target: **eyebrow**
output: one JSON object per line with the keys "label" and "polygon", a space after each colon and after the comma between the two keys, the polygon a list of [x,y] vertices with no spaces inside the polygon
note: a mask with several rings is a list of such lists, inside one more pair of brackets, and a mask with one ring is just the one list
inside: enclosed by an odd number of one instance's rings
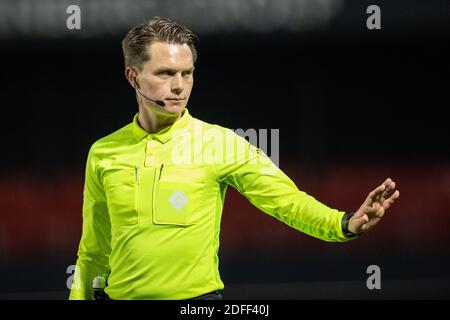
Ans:
{"label": "eyebrow", "polygon": [[[158,73],[166,71],[172,72],[176,73],[177,71],[178,70],[170,67],[159,67],[161,68],[157,68],[154,72],[154,73]],[[195,69],[194,65],[193,67],[187,69],[183,69],[182,72],[189,71],[194,71]]]}

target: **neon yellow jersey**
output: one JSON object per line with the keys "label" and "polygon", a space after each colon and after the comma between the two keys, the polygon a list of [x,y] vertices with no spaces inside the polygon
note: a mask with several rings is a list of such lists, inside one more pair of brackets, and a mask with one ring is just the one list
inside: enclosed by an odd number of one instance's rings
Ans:
{"label": "neon yellow jersey", "polygon": [[229,129],[201,121],[191,116],[185,108],[182,116],[171,126],[156,133],[148,133],[138,125],[137,114],[131,123],[94,143],[89,152],[86,167],[83,208],[83,230],[78,252],[77,266],[69,299],[93,299],[92,284],[94,276],[109,274],[106,292],[112,299],[188,299],[225,287],[219,275],[218,258],[220,224],[227,186],[231,185],[259,209],[300,231],[326,241],[348,241],[341,230],[341,220],[344,213],[331,209],[298,189],[292,180],[281,171],[263,152]]}

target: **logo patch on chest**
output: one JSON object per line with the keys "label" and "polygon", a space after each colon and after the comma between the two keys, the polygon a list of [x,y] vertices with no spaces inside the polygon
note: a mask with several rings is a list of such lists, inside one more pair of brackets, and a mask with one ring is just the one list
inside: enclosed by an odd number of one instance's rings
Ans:
{"label": "logo patch on chest", "polygon": [[178,211],[182,209],[187,203],[189,200],[183,191],[177,190],[170,196],[169,201],[174,208]]}

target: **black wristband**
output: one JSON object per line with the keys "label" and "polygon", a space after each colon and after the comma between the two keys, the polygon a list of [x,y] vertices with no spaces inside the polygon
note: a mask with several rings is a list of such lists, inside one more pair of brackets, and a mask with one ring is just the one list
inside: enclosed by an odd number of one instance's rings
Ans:
{"label": "black wristband", "polygon": [[351,218],[355,213],[356,212],[346,212],[343,216],[341,222],[341,226],[344,236],[349,237],[356,237],[360,235],[362,234],[354,234],[353,232],[349,231],[348,227],[349,221]]}

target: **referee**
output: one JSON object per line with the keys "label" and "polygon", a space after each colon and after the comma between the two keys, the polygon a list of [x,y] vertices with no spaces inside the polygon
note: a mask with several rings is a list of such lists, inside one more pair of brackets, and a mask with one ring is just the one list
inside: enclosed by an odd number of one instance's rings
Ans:
{"label": "referee", "polygon": [[328,207],[298,189],[292,180],[276,167],[262,151],[228,129],[201,121],[192,116],[186,107],[193,87],[193,75],[197,54],[194,44],[196,36],[184,26],[165,18],[156,17],[149,21],[130,30],[122,42],[125,64],[125,76],[136,92],[138,111],[131,123],[94,143],[90,149],[86,165],[83,199],[83,224],[76,269],[70,299],[93,299],[93,280],[98,276],[105,276],[107,284],[104,292],[112,299],[221,299],[219,291],[225,287],[219,275],[218,258],[220,224],[227,186],[231,185],[262,211],[300,231],[325,241],[345,242],[376,226],[386,210],[399,196],[393,181],[389,179],[372,191],[356,212],[342,212]]}

